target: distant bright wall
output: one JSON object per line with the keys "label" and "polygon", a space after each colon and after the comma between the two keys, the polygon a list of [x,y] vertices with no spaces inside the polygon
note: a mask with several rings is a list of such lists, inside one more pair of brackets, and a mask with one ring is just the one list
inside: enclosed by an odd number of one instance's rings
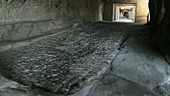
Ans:
{"label": "distant bright wall", "polygon": [[112,21],[112,20],[114,13],[113,15],[114,11],[113,8],[113,4],[136,4],[136,18],[135,22],[140,23],[146,23],[147,21],[147,16],[149,12],[148,5],[148,0],[108,0],[108,1],[106,0],[105,7],[104,12],[105,10],[104,15],[104,20],[111,21]]}

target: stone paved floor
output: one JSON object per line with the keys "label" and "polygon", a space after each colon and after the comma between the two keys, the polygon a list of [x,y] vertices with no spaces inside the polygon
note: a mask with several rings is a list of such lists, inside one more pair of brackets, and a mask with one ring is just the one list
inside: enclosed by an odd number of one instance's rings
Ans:
{"label": "stone paved floor", "polygon": [[114,75],[116,74],[111,73],[107,73],[106,75],[101,78],[94,81],[94,83],[87,86],[80,91],[73,95],[71,96],[159,96],[158,94],[151,90],[145,87],[138,84],[125,79],[121,77]]}
{"label": "stone paved floor", "polygon": [[[33,44],[23,47],[17,48],[13,50],[1,53],[0,58],[0,68],[3,75],[8,78],[26,85],[39,87],[54,93],[66,95],[77,92],[79,89],[80,91],[72,96],[157,96],[157,94],[151,90],[159,84],[168,82],[169,74],[169,67],[159,52],[159,50],[154,50],[157,48],[151,40],[150,34],[148,34],[150,28],[136,24],[120,23],[88,23],[66,31],[60,34],[55,35],[55,34],[48,36],[42,40],[38,41]],[[12,88],[12,89],[16,89],[20,88],[21,92],[17,90],[11,90],[11,87],[12,86],[0,87],[0,90],[7,89],[9,93],[16,94],[21,94],[15,96],[54,96],[50,94],[34,91],[29,90],[21,85],[16,85],[20,87]],[[0,96],[11,96],[3,90],[0,94]]]}
{"label": "stone paved floor", "polygon": [[40,87],[50,91],[54,93],[63,94],[70,93],[75,91],[79,89],[83,84],[91,79],[95,78],[102,73],[109,67],[112,60],[118,52],[117,48],[119,43],[124,35],[120,28],[117,32],[113,31],[114,27],[106,25],[102,26],[104,24],[93,24],[89,23],[91,24],[83,25],[68,31],[61,34],[54,34],[43,39],[31,45],[19,48],[6,52],[4,52],[0,55],[1,59],[1,71],[6,77],[19,82],[23,84],[27,84],[27,85]]}

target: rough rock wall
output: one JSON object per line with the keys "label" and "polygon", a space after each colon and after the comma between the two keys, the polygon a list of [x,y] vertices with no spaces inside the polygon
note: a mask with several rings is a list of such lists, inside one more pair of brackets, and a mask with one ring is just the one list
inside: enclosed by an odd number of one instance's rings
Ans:
{"label": "rough rock wall", "polygon": [[[153,34],[155,35],[155,40],[159,46],[160,50],[162,53],[167,63],[168,62],[170,65],[170,49],[169,51],[170,47],[170,31],[169,33],[170,29],[169,27],[170,25],[170,5],[169,7],[170,1],[168,0],[155,0],[150,0],[151,3],[149,4],[150,6],[150,10],[152,13],[153,14],[151,19],[153,20],[148,23],[152,25]],[[155,2],[156,1],[156,3],[153,3],[153,1]],[[157,9],[154,9],[155,8]]]}
{"label": "rough rock wall", "polygon": [[111,1],[106,1],[104,5],[103,19],[104,20],[108,21],[112,21],[113,11],[113,2]]}
{"label": "rough rock wall", "polygon": [[99,2],[101,0],[1,0],[0,3],[0,41],[13,40],[19,40],[42,34],[51,30],[52,30],[69,26],[73,23],[81,20],[96,21],[100,18],[98,16],[99,12],[98,8]]}
{"label": "rough rock wall", "polygon": [[170,23],[170,8],[169,4],[170,6],[170,1],[168,0],[164,0],[165,3],[164,4],[165,10],[164,17],[161,22],[159,26],[160,26],[159,29],[159,33],[158,31],[157,36],[159,39],[159,45],[160,43],[162,47],[169,47],[170,49],[170,44],[169,46],[170,42],[170,27],[169,29]]}
{"label": "rough rock wall", "polygon": [[[156,29],[155,28],[157,29],[154,31],[158,32],[156,34],[156,40],[157,40],[160,47],[161,52],[162,51],[166,61],[170,64],[170,49],[169,51],[170,47],[170,8],[169,4],[170,6],[170,1],[168,0],[164,0],[165,3],[163,4],[165,9],[164,11],[166,12],[162,15],[164,16],[161,15],[156,17],[160,17],[158,19],[162,17],[164,17],[163,18],[160,23],[160,24],[157,25],[152,28]],[[162,10],[158,13],[161,14]]]}

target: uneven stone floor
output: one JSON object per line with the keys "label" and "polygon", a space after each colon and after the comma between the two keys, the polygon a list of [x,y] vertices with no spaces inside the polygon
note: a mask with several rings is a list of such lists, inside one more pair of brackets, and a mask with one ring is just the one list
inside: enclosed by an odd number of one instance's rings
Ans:
{"label": "uneven stone floor", "polygon": [[[1,73],[7,78],[11,79],[20,83],[29,86],[27,87],[15,84],[20,87],[12,88],[11,86],[1,85],[0,90],[1,91],[0,96],[14,96],[9,94],[19,93],[15,96],[54,96],[52,94],[42,93],[42,91],[31,90],[32,87],[40,88],[53,93],[62,95],[66,95],[73,94],[72,96],[159,96],[152,90],[156,87],[167,82],[169,77],[169,65],[165,61],[158,49],[153,43],[151,36],[149,33],[150,30],[149,27],[144,26],[135,24],[121,23],[86,23],[88,24],[83,24],[71,29],[72,30],[67,30],[59,34],[50,35],[39,41],[27,46],[14,49],[14,50],[3,52],[0,55],[0,65]],[[12,81],[7,81],[7,85],[11,85],[8,83]],[[5,88],[9,92],[3,91]]]}

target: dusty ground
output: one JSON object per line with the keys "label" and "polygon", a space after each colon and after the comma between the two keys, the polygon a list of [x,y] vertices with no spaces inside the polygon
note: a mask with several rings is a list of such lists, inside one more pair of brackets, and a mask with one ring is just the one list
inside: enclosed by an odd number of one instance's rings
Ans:
{"label": "dusty ground", "polygon": [[[17,94],[16,96],[52,96],[52,94],[42,93],[42,90],[40,91],[36,89],[32,89],[32,87],[40,88],[51,92],[59,94],[64,95],[72,94],[78,92],[72,96],[159,96],[152,90],[161,84],[165,84],[169,79],[169,65],[165,61],[160,52],[158,47],[153,42],[149,27],[135,24],[121,23],[88,23],[74,27],[70,30],[67,30],[59,34],[54,34],[47,37],[30,45],[1,53],[0,58],[0,64],[1,72],[5,77],[21,83],[28,86],[28,87],[23,86],[16,84],[14,88],[10,85],[12,81],[6,81],[7,85],[1,85],[0,88],[1,91],[0,96],[14,96],[9,94]],[[4,92],[4,89],[9,90]],[[4,82],[2,78],[1,83]]]}

